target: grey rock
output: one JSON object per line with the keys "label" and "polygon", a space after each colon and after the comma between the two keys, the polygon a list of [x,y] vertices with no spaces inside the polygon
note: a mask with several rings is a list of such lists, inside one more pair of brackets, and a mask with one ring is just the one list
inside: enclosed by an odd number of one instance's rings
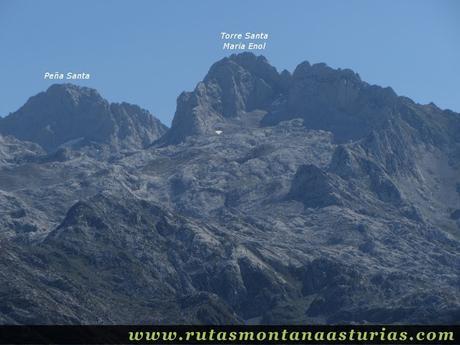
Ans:
{"label": "grey rock", "polygon": [[[352,71],[302,63],[292,74],[286,71],[279,73],[264,58],[242,53],[216,63],[195,91],[181,95],[172,128],[151,145],[161,132],[137,106],[109,105],[91,90],[68,86],[39,95],[7,122],[18,137],[0,136],[0,323],[84,323],[101,324],[130,323],[286,323],[459,323],[460,223],[456,213],[460,209],[459,114],[397,96],[392,90],[366,84]],[[100,125],[108,131],[69,134],[32,131],[24,115],[45,125],[58,115],[48,109],[60,109],[63,120],[84,109],[89,119],[108,116]]]}
{"label": "grey rock", "polygon": [[125,103],[117,104],[111,104],[102,98],[96,90],[69,84],[54,84],[47,91],[30,98],[25,105],[15,112],[0,120],[0,133],[14,136],[21,140],[37,143],[47,151],[51,152],[62,146],[80,146],[90,142],[108,145],[114,149],[137,149],[145,147],[165,133],[166,127],[158,120],[146,111],[136,106]]}
{"label": "grey rock", "polygon": [[289,196],[295,200],[302,201],[306,207],[323,207],[331,205],[342,205],[342,197],[338,194],[341,188],[337,182],[325,172],[314,165],[306,165],[300,167],[296,173],[293,180]]}
{"label": "grey rock", "polygon": [[193,92],[182,93],[177,100],[177,110],[172,123],[172,128],[160,142],[165,143],[177,143],[192,135],[200,135],[213,133],[231,119],[239,118],[248,112],[267,108],[272,101],[282,90],[283,84],[280,76],[275,68],[271,66],[265,58],[261,56],[257,57],[249,53],[243,53],[225,58],[219,61],[212,66],[203,81],[199,83]]}

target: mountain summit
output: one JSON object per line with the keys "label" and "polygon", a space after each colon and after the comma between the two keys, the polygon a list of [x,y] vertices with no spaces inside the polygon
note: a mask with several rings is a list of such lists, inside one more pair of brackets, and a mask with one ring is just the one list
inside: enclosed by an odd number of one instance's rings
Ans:
{"label": "mountain summit", "polygon": [[283,87],[282,78],[263,56],[256,56],[250,52],[236,55],[232,55],[217,62],[212,66],[202,82],[198,84],[193,92],[185,92],[180,95],[177,101],[177,109],[173,120],[171,129],[162,141],[168,143],[177,143],[183,141],[187,136],[215,133],[215,130],[242,117],[246,113],[255,110],[266,110],[282,91]]}
{"label": "mountain summit", "polygon": [[7,135],[12,135],[21,140],[30,141],[40,145],[49,152],[66,145],[84,145],[91,143],[106,145],[113,149],[138,149],[146,146],[161,136],[166,131],[166,127],[157,119],[152,116],[149,112],[129,103],[110,103],[103,99],[96,90],[69,84],[56,84],[49,87],[46,91],[30,98],[25,105],[15,112],[0,120],[0,133]]}
{"label": "mountain summit", "polygon": [[434,106],[417,104],[405,97],[400,97],[389,87],[385,88],[363,82],[359,75],[348,69],[334,69],[323,63],[313,64],[306,62],[299,64],[291,75],[287,70],[280,73],[262,56],[257,56],[251,53],[241,53],[218,61],[212,66],[202,82],[198,83],[194,91],[181,93],[177,101],[177,108],[170,131],[161,141],[165,143],[178,143],[190,136],[204,134],[213,134],[217,130],[239,121],[245,124],[251,119],[259,126],[271,126],[284,121],[298,118],[302,119],[305,127],[311,129],[326,130],[333,133],[335,142],[341,143],[366,137],[374,131],[393,126],[417,131],[420,137],[438,142],[458,136],[458,122],[457,117]]}

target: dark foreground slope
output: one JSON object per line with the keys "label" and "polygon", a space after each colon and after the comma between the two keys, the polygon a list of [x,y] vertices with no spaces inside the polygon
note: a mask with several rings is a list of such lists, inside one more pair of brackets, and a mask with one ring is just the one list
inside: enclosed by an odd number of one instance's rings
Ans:
{"label": "dark foreground slope", "polygon": [[[383,323],[458,323],[460,319],[460,241],[460,115],[431,105],[419,105],[386,89],[367,84],[350,70],[335,70],[323,65],[300,64],[292,75],[288,72],[278,73],[264,58],[242,53],[217,62],[194,91],[180,95],[172,128],[159,139],[152,134],[147,143],[128,150],[112,149],[98,156],[99,145],[71,145],[51,152],[44,137],[18,137],[35,143],[2,136],[0,142],[0,296],[0,320],[4,323],[284,323],[366,322]],[[30,110],[30,116],[45,113],[40,108]],[[99,111],[84,116],[97,120]]]}

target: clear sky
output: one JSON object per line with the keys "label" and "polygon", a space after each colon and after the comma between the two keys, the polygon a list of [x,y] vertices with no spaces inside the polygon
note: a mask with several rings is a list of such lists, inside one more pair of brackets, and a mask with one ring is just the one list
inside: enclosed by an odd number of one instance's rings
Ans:
{"label": "clear sky", "polygon": [[47,88],[53,81],[42,80],[45,71],[83,71],[91,73],[91,80],[79,83],[98,89],[103,96],[114,102],[127,101],[144,107],[169,125],[175,110],[176,99],[180,92],[193,89],[204,76],[212,63],[230,53],[222,50],[222,42],[219,37],[219,32],[267,32],[271,36],[263,53],[278,70],[287,69],[292,71],[298,63],[307,60],[312,63],[325,62],[334,67],[351,68],[360,74],[361,78],[373,84],[393,87],[398,94],[405,95],[420,103],[434,102],[440,107],[460,111],[460,1],[437,0],[349,1],[242,0],[148,1],[132,0],[120,1],[0,0],[0,115],[4,116],[16,110],[31,96]]}

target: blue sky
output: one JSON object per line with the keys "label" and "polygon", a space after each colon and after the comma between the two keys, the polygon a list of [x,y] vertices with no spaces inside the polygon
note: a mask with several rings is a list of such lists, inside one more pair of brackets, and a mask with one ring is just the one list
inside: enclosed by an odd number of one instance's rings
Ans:
{"label": "blue sky", "polygon": [[271,36],[263,53],[278,70],[287,69],[292,71],[300,61],[325,62],[334,67],[351,68],[369,83],[393,87],[398,94],[405,95],[421,103],[435,102],[440,107],[460,111],[460,1],[437,0],[349,1],[242,0],[222,1],[199,0],[191,1],[144,1],[136,0],[116,1],[0,0],[0,116],[16,110],[31,96],[47,88],[54,82],[43,80],[44,71],[83,71],[91,73],[92,79],[80,84],[97,88],[104,97],[115,102],[126,101],[137,104],[149,110],[167,124],[172,120],[176,99],[180,92],[193,89],[197,82],[203,78],[211,64],[230,53],[222,50],[222,42],[219,37],[219,32],[267,32]]}

